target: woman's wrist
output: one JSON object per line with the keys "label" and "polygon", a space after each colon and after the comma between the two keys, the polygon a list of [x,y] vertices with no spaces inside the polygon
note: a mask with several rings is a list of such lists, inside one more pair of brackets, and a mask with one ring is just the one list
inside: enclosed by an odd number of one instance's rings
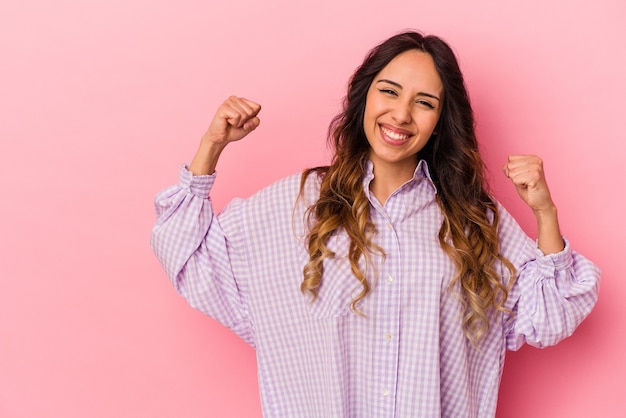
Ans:
{"label": "woman's wrist", "polygon": [[204,137],[188,169],[194,176],[205,175],[209,175],[214,173],[220,156],[225,146],[205,139]]}
{"label": "woman's wrist", "polygon": [[558,212],[556,206],[552,205],[552,206],[542,210],[536,210],[534,211],[537,222],[538,230],[538,247],[545,255],[561,252],[565,246],[561,233],[558,221]]}

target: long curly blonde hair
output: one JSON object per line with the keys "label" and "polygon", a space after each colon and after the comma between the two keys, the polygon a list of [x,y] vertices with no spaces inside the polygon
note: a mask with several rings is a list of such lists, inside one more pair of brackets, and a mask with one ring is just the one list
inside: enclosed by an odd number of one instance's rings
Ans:
{"label": "long curly blonde hair", "polygon": [[[352,272],[361,285],[361,292],[352,300],[351,309],[359,314],[356,304],[370,293],[371,285],[366,273],[358,263],[363,259],[370,266],[372,253],[385,253],[374,242],[375,229],[370,217],[370,205],[363,189],[363,180],[369,153],[369,147],[363,128],[363,118],[367,92],[375,76],[396,56],[405,51],[415,49],[431,54],[444,87],[443,109],[436,130],[418,156],[428,164],[432,179],[437,189],[437,201],[444,218],[438,236],[441,247],[456,265],[457,272],[451,283],[451,289],[459,283],[465,312],[461,325],[467,337],[474,343],[488,332],[492,311],[510,312],[504,306],[516,274],[515,269],[511,262],[500,254],[498,236],[499,213],[494,199],[489,195],[484,175],[484,164],[480,156],[474,129],[474,119],[466,87],[454,53],[444,41],[434,36],[424,36],[416,32],[404,32],[390,38],[371,50],[361,65],[351,77],[342,112],[333,119],[329,127],[329,143],[335,152],[330,165],[308,169],[302,174],[301,195],[308,177],[315,173],[321,180],[319,199],[309,208],[310,229],[306,238],[309,261],[304,268],[301,292],[312,294],[314,303],[323,280],[323,260],[338,256],[327,247],[328,240],[339,230],[344,230],[350,240],[348,258]],[[496,267],[499,262],[508,270],[507,278],[501,278]]]}

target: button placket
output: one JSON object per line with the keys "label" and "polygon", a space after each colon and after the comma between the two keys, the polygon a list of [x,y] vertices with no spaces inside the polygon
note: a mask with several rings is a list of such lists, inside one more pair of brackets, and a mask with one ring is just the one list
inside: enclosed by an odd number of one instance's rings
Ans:
{"label": "button placket", "polygon": [[393,209],[393,205],[376,214],[381,216],[376,223],[380,226],[379,243],[387,255],[382,259],[380,275],[381,273],[380,302],[386,308],[382,311],[380,327],[377,331],[380,344],[378,350],[382,367],[377,380],[379,396],[383,405],[391,412],[394,408],[395,388],[397,377],[398,341],[393,337],[398,328],[399,290],[394,275],[399,272],[396,257],[400,255],[393,217],[388,211]]}

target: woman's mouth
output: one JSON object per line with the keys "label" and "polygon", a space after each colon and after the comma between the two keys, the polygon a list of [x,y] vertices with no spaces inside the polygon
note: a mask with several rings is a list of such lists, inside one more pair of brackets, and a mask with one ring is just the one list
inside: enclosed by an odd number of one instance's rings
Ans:
{"label": "woman's mouth", "polygon": [[412,134],[395,130],[384,126],[380,125],[380,129],[381,135],[384,141],[392,145],[401,145],[405,143],[412,135]]}

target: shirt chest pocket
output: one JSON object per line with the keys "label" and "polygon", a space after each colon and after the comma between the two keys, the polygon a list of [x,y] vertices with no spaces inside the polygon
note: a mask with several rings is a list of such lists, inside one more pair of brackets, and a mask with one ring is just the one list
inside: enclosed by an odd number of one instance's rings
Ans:
{"label": "shirt chest pocket", "polygon": [[[304,294],[304,299],[310,314],[317,319],[330,319],[356,314],[350,309],[351,302],[362,292],[362,285],[352,272],[348,256],[349,241],[348,237],[342,234],[336,234],[327,242],[327,247],[337,255],[333,258],[328,258],[323,261],[323,274],[321,284],[318,290],[317,298],[313,301],[310,294]],[[355,306],[360,311],[364,306],[365,300],[361,299]],[[308,259],[308,252],[303,255]],[[361,262],[360,268],[364,267]]]}

